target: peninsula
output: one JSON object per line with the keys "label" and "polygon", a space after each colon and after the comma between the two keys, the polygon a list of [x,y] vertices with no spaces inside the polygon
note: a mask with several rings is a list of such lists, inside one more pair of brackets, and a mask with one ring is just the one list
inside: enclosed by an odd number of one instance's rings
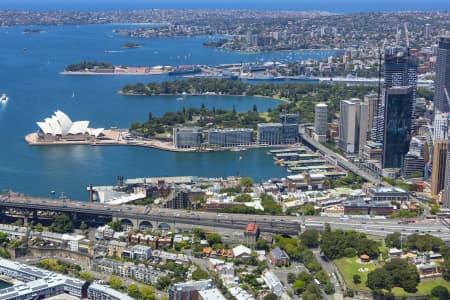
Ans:
{"label": "peninsula", "polygon": [[[105,62],[97,62],[86,61],[82,62],[68,65],[60,74],[65,75],[157,75],[166,74],[174,68],[170,66],[115,66],[109,63]],[[131,48],[137,48],[135,47],[128,47]]]}

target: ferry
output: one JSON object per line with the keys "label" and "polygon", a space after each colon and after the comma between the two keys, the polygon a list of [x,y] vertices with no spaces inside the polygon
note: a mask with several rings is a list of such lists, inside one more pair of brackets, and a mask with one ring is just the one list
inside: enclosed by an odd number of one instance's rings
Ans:
{"label": "ferry", "polygon": [[7,95],[4,93],[3,93],[0,98],[0,102],[2,103],[6,103],[9,99]]}

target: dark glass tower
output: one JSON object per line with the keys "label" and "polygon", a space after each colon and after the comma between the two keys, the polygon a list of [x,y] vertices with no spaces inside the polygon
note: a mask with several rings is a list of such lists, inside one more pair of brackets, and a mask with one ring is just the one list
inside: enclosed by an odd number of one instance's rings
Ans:
{"label": "dark glass tower", "polygon": [[450,104],[449,106],[450,99],[447,98],[450,97],[450,36],[445,37],[440,37],[438,47],[437,53],[436,70],[435,82],[434,103],[434,112],[450,112]]}
{"label": "dark glass tower", "polygon": [[411,86],[398,86],[398,87],[387,88],[385,95],[384,123],[384,133],[383,142],[384,140],[382,166],[384,168],[401,168],[404,157],[408,152],[411,136],[410,134],[411,130],[412,117],[413,93],[414,88]]}
{"label": "dark glass tower", "polygon": [[385,47],[384,72],[384,91],[385,99],[379,104],[377,116],[374,119],[374,123],[372,129],[372,139],[376,141],[383,141],[384,135],[384,126],[386,122],[384,118],[385,114],[386,91],[390,88],[401,86],[409,86],[413,87],[412,92],[412,98],[411,115],[413,115],[413,111],[415,104],[417,80],[417,62],[415,58],[410,56],[408,48],[403,47]]}

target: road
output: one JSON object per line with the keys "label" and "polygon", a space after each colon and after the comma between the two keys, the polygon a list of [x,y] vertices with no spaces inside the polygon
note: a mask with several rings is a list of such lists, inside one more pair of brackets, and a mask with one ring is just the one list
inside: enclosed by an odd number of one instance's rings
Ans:
{"label": "road", "polygon": [[323,145],[319,143],[304,133],[304,124],[301,124],[299,129],[302,137],[303,141],[320,151],[323,154],[336,160],[339,166],[356,174],[362,177],[366,180],[370,182],[378,182],[380,179],[368,173],[352,163],[342,156],[329,149]]}
{"label": "road", "polygon": [[357,217],[346,219],[323,217],[307,217],[305,221],[306,228],[322,228],[325,223],[329,223],[332,229],[336,229],[338,228],[346,230],[354,230],[367,233],[369,235],[383,237],[390,233],[397,232],[401,232],[404,236],[417,233],[418,234],[430,234],[439,237],[445,241],[450,243],[450,229],[439,219],[431,219],[419,220],[415,223],[405,224],[398,224],[399,220],[397,219],[378,219]]}
{"label": "road", "polygon": [[340,228],[346,230],[354,230],[377,236],[383,237],[392,232],[401,232],[405,235],[416,233],[428,233],[439,237],[450,243],[450,232],[449,225],[445,219],[420,220],[415,223],[405,224],[399,224],[397,219],[385,219],[354,217],[348,219],[314,216],[306,217],[303,224],[302,217],[237,214],[219,214],[212,212],[167,209],[159,208],[152,209],[143,206],[121,205],[105,205],[101,203],[96,203],[73,201],[65,201],[49,199],[22,197],[12,197],[2,196],[0,200],[0,208],[37,209],[72,213],[77,212],[95,216],[104,215],[121,219],[137,219],[141,222],[146,220],[161,223],[176,224],[178,228],[183,228],[182,224],[187,224],[191,227],[209,227],[219,229],[227,229],[241,232],[249,222],[256,222],[262,232],[291,234],[295,235],[300,233],[300,227],[323,229],[324,223],[329,223],[333,229]]}

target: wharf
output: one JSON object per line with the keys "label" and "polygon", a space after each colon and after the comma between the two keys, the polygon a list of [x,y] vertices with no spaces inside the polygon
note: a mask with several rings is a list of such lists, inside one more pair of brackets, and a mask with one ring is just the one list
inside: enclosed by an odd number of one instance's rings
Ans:
{"label": "wharf", "polygon": [[28,144],[41,146],[42,145],[81,145],[104,146],[112,145],[125,146],[136,146],[152,148],[169,151],[178,152],[189,152],[193,149],[179,149],[174,147],[171,142],[166,142],[153,139],[126,139],[124,135],[128,133],[128,130],[107,129],[103,131],[103,136],[99,138],[94,138],[82,140],[58,139],[60,140],[48,140],[40,139],[37,133],[31,133],[25,136],[25,140]]}
{"label": "wharf", "polygon": [[242,148],[231,147],[209,148],[177,148],[169,141],[163,141],[155,139],[149,139],[131,138],[127,137],[129,133],[127,129],[105,129],[102,133],[101,137],[96,138],[76,139],[76,140],[68,138],[56,139],[41,139],[37,133],[31,133],[25,136],[25,141],[30,145],[42,146],[49,145],[81,145],[104,146],[109,146],[113,145],[122,146],[132,146],[152,148],[166,151],[177,152],[209,152],[232,151],[244,151],[248,149],[265,148],[270,148],[274,146],[256,145],[248,145]]}

